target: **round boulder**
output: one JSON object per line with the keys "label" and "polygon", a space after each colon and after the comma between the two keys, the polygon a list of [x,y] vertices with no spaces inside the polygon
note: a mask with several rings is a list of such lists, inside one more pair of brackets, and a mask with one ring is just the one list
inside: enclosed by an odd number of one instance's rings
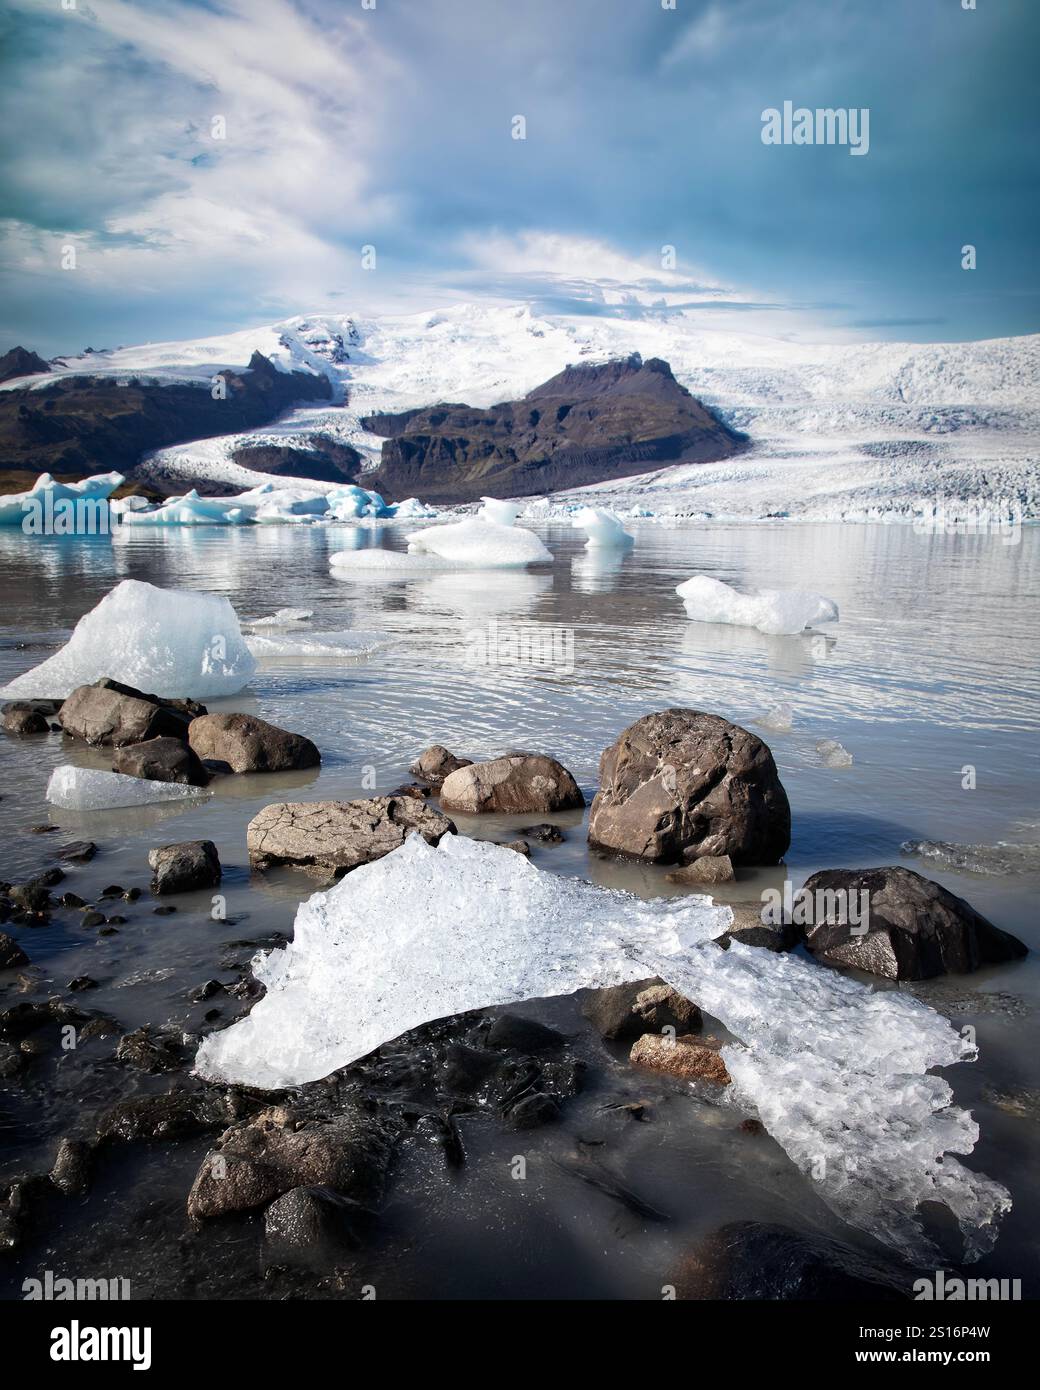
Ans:
{"label": "round boulder", "polygon": [[643,717],[624,731],[600,758],[600,787],[592,806],[587,839],[594,848],[660,863],[688,862],[706,856],[728,856],[733,864],[762,865],[778,863],[790,844],[790,806],[769,748],[755,735],[721,717],[689,709],[675,708]]}
{"label": "round boulder", "polygon": [[235,773],[258,772],[277,772],[310,768],[319,765],[321,760],[319,751],[312,741],[301,735],[286,731],[254,716],[234,712],[234,714],[207,714],[193,720],[187,732],[191,748],[198,758],[225,765]]}
{"label": "round boulder", "polygon": [[557,760],[545,756],[523,753],[514,753],[486,762],[475,763],[452,772],[445,780],[441,789],[441,805],[447,812],[522,814],[553,812],[584,807],[584,798],[573,777]]}

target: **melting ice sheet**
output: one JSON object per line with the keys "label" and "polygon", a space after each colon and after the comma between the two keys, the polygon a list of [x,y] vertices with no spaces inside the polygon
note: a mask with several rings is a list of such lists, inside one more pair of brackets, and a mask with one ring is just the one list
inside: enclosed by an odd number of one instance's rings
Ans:
{"label": "melting ice sheet", "polygon": [[414,835],[398,851],[359,869],[300,906],[291,945],[255,959],[254,970],[268,991],[246,1019],[202,1041],[195,1066],[203,1077],[275,1089],[319,1079],[424,1022],[462,1011],[660,976],[724,1024],[739,1041],[723,1050],[737,1102],[751,1107],[800,1169],[817,1179],[821,1197],[845,1220],[882,1238],[911,1260],[939,1259],[917,1218],[917,1206],[926,1199],[946,1204],[964,1233],[967,1259],[978,1258],[996,1239],[998,1218],[1012,1203],[1004,1187],[964,1168],[952,1154],[970,1154],[979,1133],[969,1114],[951,1105],[950,1085],[928,1069],[974,1058],[974,1051],[943,1017],[908,995],[871,989],[811,961],[734,944],[725,952],[712,943],[732,922],[730,910],[699,896],[650,901],[541,872],[511,850],[449,834],[434,849]]}
{"label": "melting ice sheet", "polygon": [[675,591],[683,600],[689,617],[697,621],[752,627],[767,635],[794,635],[808,627],[839,620],[838,608],[834,601],[821,595],[806,591],[766,589],[745,593],[721,581],[705,575],[698,575],[677,586]]}

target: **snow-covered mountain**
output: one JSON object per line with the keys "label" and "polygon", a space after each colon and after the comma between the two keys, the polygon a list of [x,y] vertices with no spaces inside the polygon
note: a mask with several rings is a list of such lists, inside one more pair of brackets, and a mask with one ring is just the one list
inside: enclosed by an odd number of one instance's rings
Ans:
{"label": "snow-covered mountain", "polygon": [[360,418],[448,400],[480,406],[517,398],[577,360],[598,361],[633,353],[668,360],[678,381],[754,440],[751,451],[725,463],[676,466],[620,482],[584,489],[621,504],[644,503],[656,512],[703,512],[739,516],[861,517],[885,513],[908,514],[923,504],[970,505],[999,500],[1027,518],[1040,515],[1040,335],[955,344],[810,344],[710,328],[682,313],[649,317],[535,316],[527,305],[468,304],[432,313],[367,318],[313,315],[199,341],[150,344],[60,359],[42,384],[56,372],[152,378],[164,382],[207,381],[222,368],[242,368],[256,349],[285,371],[305,369],[330,378],[335,401],[296,410],[271,427],[158,451],[142,464],[140,474],[168,485],[202,476],[235,488],[256,485],[259,475],[232,462],[231,453],[246,442],[288,444],[317,433],[355,445],[375,466],[382,441],[362,431]]}

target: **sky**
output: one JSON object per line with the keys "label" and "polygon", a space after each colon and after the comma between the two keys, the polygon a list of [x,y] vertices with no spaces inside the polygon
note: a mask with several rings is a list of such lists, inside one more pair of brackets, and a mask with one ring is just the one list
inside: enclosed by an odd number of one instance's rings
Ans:
{"label": "sky", "polygon": [[[469,299],[527,300],[540,312],[670,315],[689,305],[725,326],[806,339],[948,341],[1040,332],[1037,169],[1040,116],[1035,77],[1040,41],[1038,0],[922,0],[8,0],[0,16],[0,112],[6,137],[0,162],[0,352],[17,342],[46,354],[223,333],[300,313],[396,314]],[[763,111],[798,106],[869,110],[869,147],[859,156],[844,144],[764,144]],[[975,269],[962,267],[964,246],[975,246]]]}

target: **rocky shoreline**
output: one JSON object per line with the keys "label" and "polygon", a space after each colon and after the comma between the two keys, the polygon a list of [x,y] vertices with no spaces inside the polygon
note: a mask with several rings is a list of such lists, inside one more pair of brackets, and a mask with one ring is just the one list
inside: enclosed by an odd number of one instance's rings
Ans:
{"label": "rocky shoreline", "polygon": [[[585,993],[577,1032],[551,1027],[515,1009],[483,1010],[426,1023],[324,1079],[278,1093],[203,1081],[191,1071],[199,1040],[246,1017],[264,992],[248,970],[248,952],[284,945],[280,937],[214,942],[212,975],[187,989],[192,1030],[157,1024],[129,1028],[108,1012],[87,1008],[94,979],[80,975],[59,994],[41,998],[31,972],[32,935],[55,919],[104,936],[131,929],[144,913],[175,915],[178,895],[216,888],[222,876],[216,847],[206,840],[156,846],[148,856],[149,882],[101,885],[91,840],[51,847],[43,837],[38,875],[0,888],[0,1077],[9,1100],[0,1104],[0,1126],[23,1125],[42,1096],[53,1163],[0,1180],[0,1261],[17,1270],[60,1233],[73,1201],[80,1219],[116,1173],[146,1172],[167,1151],[181,1177],[181,1214],[164,1210],[164,1227],[181,1252],[166,1297],[206,1281],[214,1223],[229,1253],[247,1236],[259,1260],[234,1276],[247,1296],[354,1296],[402,1160],[424,1154],[444,1172],[464,1169],[474,1123],[505,1136],[547,1129],[565,1135],[576,1099],[591,1089],[610,1125],[650,1124],[668,1096],[693,1096],[747,1143],[764,1142],[760,1121],[729,1102],[730,1074],[698,1005],[655,978]],[[641,719],[604,752],[587,834],[594,851],[681,865],[671,876],[697,892],[739,876],[742,863],[776,862],[787,851],[792,813],[768,748],[752,734],[704,712],[672,709]],[[391,852],[414,830],[433,844],[458,830],[445,811],[541,817],[584,805],[585,798],[567,768],[540,753],[514,752],[480,763],[436,745],[420,753],[409,769],[415,780],[390,794],[351,802],[272,803],[250,822],[245,837],[254,872],[287,865],[328,883]],[[210,714],[195,700],[166,700],[105,679],[75,690],[65,702],[19,701],[3,709],[3,728],[21,744],[53,729],[108,749],[123,774],[180,783],[317,764],[321,753],[309,740],[249,715]],[[720,939],[785,951],[802,942],[821,964],[857,967],[888,979],[922,979],[1021,956],[1026,948],[945,890],[901,866],[816,875],[826,889],[856,891],[866,877],[879,911],[862,937],[837,920],[770,919],[758,904],[737,905],[732,928]],[[908,1297],[914,1271],[889,1255],[771,1225],[742,1222],[721,1226],[661,1277],[683,1297]],[[584,1136],[561,1168],[644,1222],[665,1218],[610,1165],[611,1139]],[[539,818],[506,844],[522,853],[564,840],[561,828]]]}

